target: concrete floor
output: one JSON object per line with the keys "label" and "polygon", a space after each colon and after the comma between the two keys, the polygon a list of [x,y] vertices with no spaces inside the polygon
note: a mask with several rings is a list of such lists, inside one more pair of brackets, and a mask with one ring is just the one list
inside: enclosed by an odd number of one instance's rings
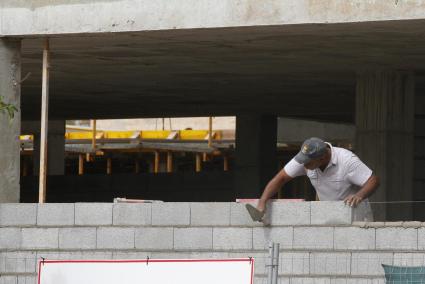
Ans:
{"label": "concrete floor", "polygon": [[[413,20],[409,21],[395,21],[331,24],[314,24],[158,31],[88,35],[64,35],[51,37],[51,52],[50,119],[122,118],[143,117],[216,115],[232,115],[250,113],[266,113],[287,116],[346,122],[354,122],[354,103],[356,72],[371,68],[387,68],[401,70],[414,70],[417,77],[417,91],[423,93],[425,86],[425,20]],[[30,77],[22,84],[22,120],[34,120],[40,117],[42,39],[32,37],[23,39],[23,55],[22,77],[31,72]]]}

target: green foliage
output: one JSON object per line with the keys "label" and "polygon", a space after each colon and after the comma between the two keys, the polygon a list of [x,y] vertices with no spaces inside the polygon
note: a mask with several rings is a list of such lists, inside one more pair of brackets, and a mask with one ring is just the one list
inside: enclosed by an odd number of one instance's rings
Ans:
{"label": "green foliage", "polygon": [[7,113],[9,117],[9,118],[11,121],[14,117],[16,111],[17,113],[18,109],[12,104],[5,103],[2,96],[0,96],[0,113]]}

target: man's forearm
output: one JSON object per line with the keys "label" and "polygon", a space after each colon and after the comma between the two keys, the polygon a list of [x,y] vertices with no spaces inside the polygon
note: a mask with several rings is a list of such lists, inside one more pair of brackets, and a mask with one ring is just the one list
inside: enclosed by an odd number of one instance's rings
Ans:
{"label": "man's forearm", "polygon": [[373,175],[368,179],[368,180],[366,183],[359,191],[356,195],[357,195],[363,199],[365,199],[371,196],[377,189],[379,185],[379,179],[377,176]]}

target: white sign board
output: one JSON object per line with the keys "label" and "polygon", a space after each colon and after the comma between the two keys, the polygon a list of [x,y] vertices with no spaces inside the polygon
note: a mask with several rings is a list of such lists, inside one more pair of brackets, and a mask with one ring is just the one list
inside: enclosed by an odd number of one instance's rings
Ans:
{"label": "white sign board", "polygon": [[254,259],[250,258],[242,259],[182,259],[166,260],[164,259],[128,260],[44,260],[39,262],[39,267],[38,284],[137,284],[142,284],[146,283],[153,284],[223,284],[227,283],[232,284],[253,284]]}

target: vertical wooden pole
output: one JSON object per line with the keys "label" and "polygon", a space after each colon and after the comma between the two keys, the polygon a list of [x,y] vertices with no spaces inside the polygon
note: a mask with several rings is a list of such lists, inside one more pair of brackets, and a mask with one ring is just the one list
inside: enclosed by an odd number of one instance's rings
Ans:
{"label": "vertical wooden pole", "polygon": [[78,173],[79,175],[83,175],[84,173],[84,156],[83,154],[79,154],[79,164]]}
{"label": "vertical wooden pole", "polygon": [[22,172],[22,176],[27,176],[28,174],[28,165],[27,160],[25,156],[23,156],[23,160],[22,161],[23,165]]}
{"label": "vertical wooden pole", "polygon": [[168,151],[167,154],[167,172],[169,173],[173,172],[173,156],[171,151]]}
{"label": "vertical wooden pole", "polygon": [[39,184],[39,203],[44,203],[46,199],[47,168],[47,146],[48,124],[48,112],[49,90],[49,70],[50,66],[49,49],[49,39],[45,39],[44,46],[43,54],[42,77],[42,98],[41,119],[40,152],[40,161]]}
{"label": "vertical wooden pole", "polygon": [[112,174],[112,159],[113,158],[109,157],[107,159],[107,174],[110,175]]}
{"label": "vertical wooden pole", "polygon": [[92,131],[93,135],[92,140],[92,147],[94,151],[96,148],[96,120],[92,120]]}
{"label": "vertical wooden pole", "polygon": [[135,172],[137,175],[140,171],[140,169],[139,160],[137,156],[135,159]]}
{"label": "vertical wooden pole", "polygon": [[208,147],[212,147],[212,128],[213,122],[212,117],[209,117],[209,132],[208,143]]}
{"label": "vertical wooden pole", "polygon": [[155,151],[154,164],[154,173],[158,173],[159,171],[160,156],[159,151]]}
{"label": "vertical wooden pole", "polygon": [[201,154],[197,153],[196,156],[196,172],[200,172],[202,169],[202,165]]}
{"label": "vertical wooden pole", "polygon": [[223,157],[223,169],[224,171],[228,171],[229,169],[228,157],[229,156],[225,155]]}

